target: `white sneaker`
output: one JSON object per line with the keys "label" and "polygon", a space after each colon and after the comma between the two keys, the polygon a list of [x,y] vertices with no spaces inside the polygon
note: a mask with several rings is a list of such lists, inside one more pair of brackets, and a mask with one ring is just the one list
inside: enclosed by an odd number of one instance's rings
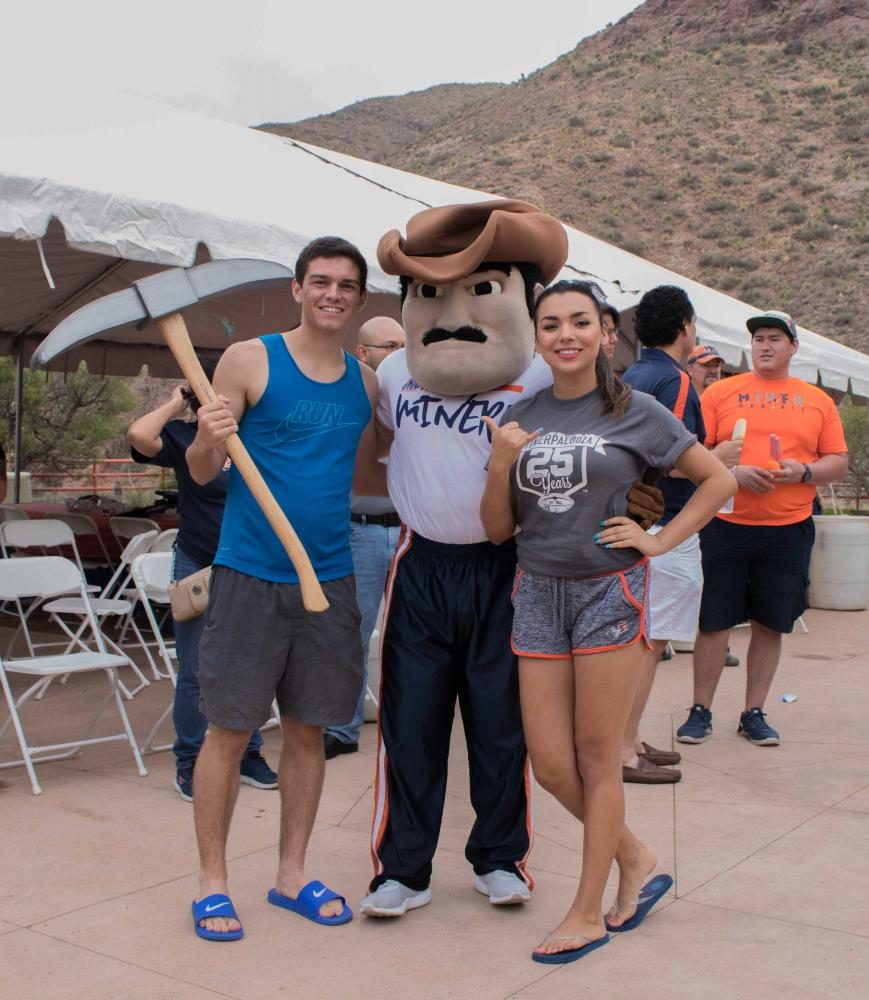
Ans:
{"label": "white sneaker", "polygon": [[390,879],[386,881],[363,899],[360,905],[360,914],[378,917],[395,917],[403,915],[409,910],[427,905],[431,900],[431,889],[414,890],[395,880]]}
{"label": "white sneaker", "polygon": [[488,896],[490,902],[494,905],[511,905],[524,903],[530,900],[530,892],[527,884],[514,873],[501,870],[497,870],[475,878],[474,887],[479,892]]}

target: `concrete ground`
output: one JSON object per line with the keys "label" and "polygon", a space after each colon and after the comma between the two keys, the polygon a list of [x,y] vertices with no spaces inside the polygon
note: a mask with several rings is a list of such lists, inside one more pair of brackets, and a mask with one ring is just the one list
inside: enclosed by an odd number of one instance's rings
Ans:
{"label": "concrete ground", "polygon": [[[756,748],[735,734],[745,670],[726,669],[714,710],[715,736],[699,747],[682,747],[684,779],[676,786],[626,786],[629,823],[659,853],[660,869],[674,874],[674,890],[641,927],[574,964],[555,968],[530,961],[531,948],[560,920],[574,894],[580,862],[580,828],[546,793],[536,795],[536,843],[530,860],[537,888],[527,906],[494,909],[474,889],[462,847],[472,821],[463,738],[454,734],[448,799],[429,906],[394,922],[357,917],[343,928],[320,927],[264,902],[276,868],[278,793],[242,787],[229,844],[231,891],[247,934],[242,942],[218,945],[195,938],[190,912],[197,868],[192,809],[172,790],[173,760],[167,752],[147,757],[148,778],[139,777],[124,743],[86,748],[79,758],[38,767],[44,794],[34,797],[23,768],[0,772],[0,996],[12,998],[173,998],[372,997],[551,1000],[593,995],[648,1000],[691,998],[814,998],[867,996],[869,979],[869,612],[807,612],[808,633],[789,636],[769,704],[770,721],[784,736],[779,748]],[[360,752],[328,761],[326,785],[309,853],[309,873],[346,895],[355,909],[371,875],[369,846],[376,726],[365,726]],[[74,733],[102,682],[80,676],[25,710],[25,727],[47,743]],[[690,702],[690,654],[661,665],[645,727],[646,740],[668,748]],[[142,691],[128,706],[135,730],[142,739],[172,696],[167,680]],[[748,630],[735,630],[731,647],[744,659]],[[16,754],[9,731],[0,742],[0,762]],[[280,736],[266,734],[266,755],[275,764]],[[779,701],[785,691],[799,696],[791,705]],[[11,633],[0,629],[1,650]]]}

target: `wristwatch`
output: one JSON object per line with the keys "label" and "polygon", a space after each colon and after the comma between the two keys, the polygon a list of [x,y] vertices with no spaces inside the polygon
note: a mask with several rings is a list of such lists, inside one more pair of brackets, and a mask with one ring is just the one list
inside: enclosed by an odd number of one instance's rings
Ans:
{"label": "wristwatch", "polygon": [[810,483],[812,480],[812,470],[810,464],[804,463],[804,472],[800,481],[803,483]]}

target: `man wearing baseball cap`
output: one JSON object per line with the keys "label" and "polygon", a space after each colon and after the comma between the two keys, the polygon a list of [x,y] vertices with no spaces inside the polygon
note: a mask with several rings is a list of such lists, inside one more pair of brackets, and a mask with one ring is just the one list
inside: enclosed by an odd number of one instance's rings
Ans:
{"label": "man wearing baseball cap", "polygon": [[721,379],[723,359],[715,348],[709,345],[697,345],[689,354],[685,363],[687,371],[698,396],[702,397],[703,393],[708,387]]}
{"label": "man wearing baseball cap", "polygon": [[747,618],[751,625],[745,705],[737,731],[758,746],[778,745],[780,736],[766,721],[764,706],[779,662],[782,634],[791,632],[794,623],[806,608],[809,560],[814,539],[812,503],[817,485],[839,481],[848,474],[847,447],[835,404],[822,390],[789,374],[790,362],[799,349],[797,327],[790,316],[781,312],[769,312],[748,318],[753,370],[707,387],[701,402],[708,447],[731,439],[738,419],[747,423],[741,461],[733,470],[739,486],[732,512],[720,513],[700,532],[704,583],[694,657],[694,705],[676,737],[682,743],[701,743],[712,731],[712,702],[721,672],[730,629]]}

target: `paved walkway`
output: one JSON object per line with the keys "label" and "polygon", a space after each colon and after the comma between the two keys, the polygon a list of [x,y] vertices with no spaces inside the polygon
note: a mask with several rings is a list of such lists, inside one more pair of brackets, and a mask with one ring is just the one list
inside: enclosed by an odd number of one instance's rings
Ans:
{"label": "paved walkway", "polygon": [[[44,794],[34,798],[23,770],[0,771],[0,995],[12,998],[248,998],[297,997],[507,1000],[558,1000],[591,995],[648,1000],[864,997],[869,983],[869,613],[808,612],[809,633],[790,636],[770,702],[770,722],[784,734],[780,748],[755,748],[736,735],[744,669],[726,669],[715,710],[715,735],[705,745],[682,748],[684,780],[675,787],[628,786],[628,817],[633,828],[659,852],[660,868],[675,875],[674,891],[643,926],[573,965],[552,968],[530,962],[531,947],[560,919],[575,891],[579,862],[580,829],[546,793],[536,794],[537,838],[531,861],[538,889],[526,907],[494,909],[474,889],[462,848],[471,820],[463,738],[454,737],[448,800],[430,905],[395,922],[357,918],[343,928],[318,927],[264,902],[274,877],[278,794],[242,787],[230,842],[232,893],[247,933],[242,942],[217,946],[194,937],[189,908],[197,883],[191,807],[172,790],[173,762],[168,753],[148,757],[149,777],[140,779],[122,743],[89,748],[76,760],[39,767]],[[376,731],[367,725],[360,753],[332,760],[309,856],[309,871],[358,904],[370,875],[369,830]],[[681,654],[661,667],[644,733],[649,742],[668,747],[690,701],[690,656]],[[67,732],[83,714],[98,685],[95,679],[77,678],[65,689],[56,684],[26,714],[36,737]],[[142,691],[129,706],[136,732],[143,736],[171,697],[167,681]],[[744,658],[747,630],[736,630],[732,646]],[[276,763],[278,735],[266,736],[266,754]],[[16,750],[8,732],[0,743],[0,760]],[[791,705],[778,700],[786,690],[799,696]]]}

